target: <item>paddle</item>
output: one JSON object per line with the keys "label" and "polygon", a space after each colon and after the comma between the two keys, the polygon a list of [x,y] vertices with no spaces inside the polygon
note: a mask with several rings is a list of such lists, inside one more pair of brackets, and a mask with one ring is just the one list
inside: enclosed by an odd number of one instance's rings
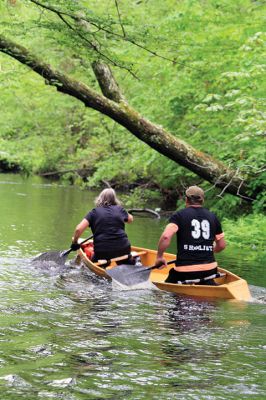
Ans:
{"label": "paddle", "polygon": [[[148,267],[139,266],[135,265],[129,265],[123,264],[110,269],[106,269],[106,273],[114,280],[123,285],[127,286],[131,286],[148,281],[150,274],[151,270],[159,267],[155,265]],[[168,262],[167,261],[167,265],[173,264],[177,260],[172,260]]]}
{"label": "paddle", "polygon": [[220,272],[218,272],[216,273],[206,277],[196,279],[180,281],[177,281],[176,284],[202,284],[215,286],[217,285],[214,281],[215,278],[223,277],[227,274]]}
{"label": "paddle", "polygon": [[[58,251],[46,252],[41,254],[33,259],[33,261],[51,261],[58,264],[64,264],[67,256],[70,252],[75,251],[74,249],[70,248],[68,250],[62,251]],[[93,238],[93,235],[90,236],[79,243],[79,247],[80,246],[89,240]]]}

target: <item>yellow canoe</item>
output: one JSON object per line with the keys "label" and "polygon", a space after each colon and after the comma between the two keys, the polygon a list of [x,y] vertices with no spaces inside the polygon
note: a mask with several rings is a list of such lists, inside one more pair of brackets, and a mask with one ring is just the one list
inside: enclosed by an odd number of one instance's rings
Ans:
{"label": "yellow canoe", "polygon": [[[154,285],[161,290],[183,295],[206,297],[207,298],[233,299],[243,301],[249,301],[251,297],[247,282],[243,279],[227,270],[218,267],[218,271],[225,274],[224,276],[215,279],[217,286],[194,284],[178,284],[166,283],[164,282],[172,265],[170,265],[162,269],[152,269],[149,278]],[[83,249],[79,249],[79,255],[84,264],[94,273],[99,276],[111,280],[110,276],[106,272],[108,269],[117,267],[115,261],[112,261],[110,265],[106,269],[102,266],[101,262],[97,263],[93,263],[87,256]],[[132,246],[132,255],[138,255],[141,259],[141,261],[144,266],[152,266],[155,262],[157,252],[154,250]],[[165,253],[164,255],[167,261],[175,260],[175,254]]]}

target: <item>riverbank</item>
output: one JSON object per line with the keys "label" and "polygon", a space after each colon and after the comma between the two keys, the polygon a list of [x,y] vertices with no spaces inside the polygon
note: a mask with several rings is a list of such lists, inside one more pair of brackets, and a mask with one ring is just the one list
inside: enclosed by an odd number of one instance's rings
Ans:
{"label": "riverbank", "polygon": [[[238,249],[245,249],[255,255],[258,251],[262,260],[265,255],[266,217],[264,214],[253,212],[243,214],[243,209],[238,213],[233,216],[232,211],[228,214],[227,210],[228,204],[222,199],[217,203],[214,198],[209,198],[209,194],[207,191],[206,202],[206,206],[216,213],[222,221],[223,229],[226,234],[226,240],[229,245]],[[177,201],[177,206],[166,210],[161,207],[161,196],[159,191],[153,192],[149,189],[140,189],[133,191],[121,188],[117,191],[125,209],[130,209],[135,208],[140,209],[147,208],[155,211],[160,217],[159,222],[163,228],[167,222],[169,217],[176,209],[184,207],[184,202],[183,198]],[[66,191],[70,193],[76,192],[80,194],[81,198],[92,197],[92,202],[102,188],[89,188],[79,185],[70,185],[67,181],[54,180],[39,177],[35,175],[29,176],[18,174],[0,173],[0,180],[5,183],[14,181],[22,185],[28,186],[35,182],[41,182],[46,187],[62,187]],[[136,217],[143,220],[145,225],[151,223],[154,219],[158,220],[152,213],[137,213]],[[36,206],[42,207],[42,200],[40,199]],[[74,226],[77,221],[72,221]],[[143,247],[143,242],[138,244]],[[70,211],[66,209],[66,214]],[[29,202],[31,196],[29,194]]]}

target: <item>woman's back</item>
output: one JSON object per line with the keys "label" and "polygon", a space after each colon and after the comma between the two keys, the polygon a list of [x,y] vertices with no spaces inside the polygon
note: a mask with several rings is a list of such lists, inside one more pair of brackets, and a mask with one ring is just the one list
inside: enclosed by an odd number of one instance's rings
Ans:
{"label": "woman's back", "polygon": [[115,205],[109,205],[105,206],[97,207],[90,211],[85,217],[88,221],[93,233],[94,237],[94,242],[101,241],[106,241],[126,237],[125,228],[125,223],[128,219],[128,214],[121,206]]}
{"label": "woman's back", "polygon": [[72,245],[75,246],[80,236],[88,226],[90,227],[93,233],[94,241],[94,261],[101,259],[108,259],[119,257],[122,255],[130,255],[131,250],[131,246],[125,231],[125,222],[129,223],[133,221],[132,215],[128,214],[126,210],[120,206],[120,202],[117,198],[115,192],[111,187],[103,190],[95,201],[96,207],[90,211],[76,227],[72,241]]}

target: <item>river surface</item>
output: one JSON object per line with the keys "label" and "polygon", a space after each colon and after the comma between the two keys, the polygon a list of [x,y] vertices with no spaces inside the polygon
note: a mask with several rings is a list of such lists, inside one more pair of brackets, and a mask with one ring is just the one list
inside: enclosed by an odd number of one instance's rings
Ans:
{"label": "river surface", "polygon": [[[220,265],[248,280],[253,299],[249,303],[230,301],[210,301],[179,296],[157,290],[119,290],[110,283],[94,276],[84,266],[75,266],[73,256],[69,257],[66,267],[32,265],[33,256],[46,251],[68,249],[74,228],[92,206],[96,194],[71,187],[65,187],[36,178],[25,179],[18,175],[0,174],[0,210],[1,220],[0,237],[1,241],[0,254],[0,312],[0,400],[62,399],[67,400],[92,399],[129,400],[148,399],[197,399],[201,400],[226,399],[265,399],[266,301],[265,260],[262,254],[250,249],[235,250],[228,248],[218,259]],[[126,227],[132,244],[155,249],[160,235],[167,221],[159,219],[135,217],[134,223]],[[174,243],[169,251],[174,252]],[[89,230],[84,237],[91,235]]]}

